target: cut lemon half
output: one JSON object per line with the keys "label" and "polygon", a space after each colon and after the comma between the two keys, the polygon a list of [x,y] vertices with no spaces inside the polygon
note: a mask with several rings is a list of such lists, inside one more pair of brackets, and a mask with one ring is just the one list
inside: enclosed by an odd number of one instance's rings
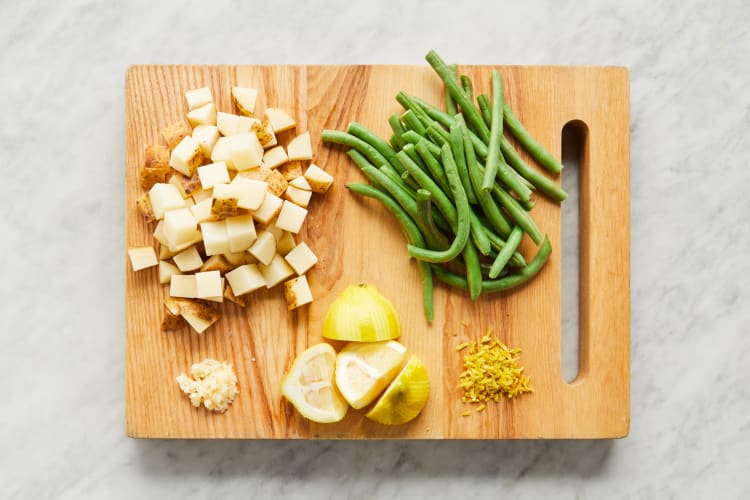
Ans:
{"label": "cut lemon half", "polygon": [[289,372],[282,381],[282,394],[303,416],[315,422],[324,423],[342,421],[349,407],[334,384],[334,372],[336,352],[329,344],[323,343],[311,347],[298,356],[294,362]]}
{"label": "cut lemon half", "polygon": [[393,382],[388,387],[372,409],[365,416],[376,422],[386,425],[397,425],[406,423],[416,418],[425,406],[429,396],[429,380],[427,370],[419,358],[412,356]]}
{"label": "cut lemon half", "polygon": [[336,359],[335,379],[336,385],[346,401],[355,409],[360,409],[371,403],[386,387],[398,373],[404,362],[406,355],[406,348],[401,344],[395,341],[385,341],[369,343],[350,343],[340,351]]}

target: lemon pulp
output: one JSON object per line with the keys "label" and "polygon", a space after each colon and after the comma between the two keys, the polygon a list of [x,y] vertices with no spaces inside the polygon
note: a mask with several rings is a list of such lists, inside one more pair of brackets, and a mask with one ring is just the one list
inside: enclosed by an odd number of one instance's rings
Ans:
{"label": "lemon pulp", "polygon": [[395,341],[385,341],[369,343],[350,343],[340,351],[336,359],[335,381],[336,385],[346,401],[355,409],[359,409],[371,403],[386,387],[394,378],[403,364],[407,348]]}

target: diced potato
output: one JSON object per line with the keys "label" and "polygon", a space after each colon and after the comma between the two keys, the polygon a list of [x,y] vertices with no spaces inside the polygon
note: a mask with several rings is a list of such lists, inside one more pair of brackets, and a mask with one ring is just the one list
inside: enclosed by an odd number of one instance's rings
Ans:
{"label": "diced potato", "polygon": [[204,301],[192,299],[170,297],[165,301],[165,305],[170,312],[178,314],[183,317],[194,330],[199,334],[203,333],[210,326],[220,319],[220,313],[216,306]]}
{"label": "diced potato", "polygon": [[302,165],[300,161],[288,161],[282,165],[280,165],[277,169],[284,177],[288,182],[294,180],[298,178],[303,178],[303,172]]}
{"label": "diced potato", "polygon": [[[164,232],[164,228],[163,219],[157,223],[157,224],[153,232],[154,239],[158,241],[161,245],[168,248],[168,241]],[[160,258],[162,258],[161,256],[160,254]]]}
{"label": "diced potato", "polygon": [[155,217],[158,220],[162,219],[166,211],[182,208],[186,206],[185,202],[179,190],[173,185],[165,183],[156,183],[149,191],[149,200]]}
{"label": "diced potato", "polygon": [[257,265],[251,264],[245,264],[227,273],[226,278],[235,296],[241,296],[265,286],[265,281]]}
{"label": "diced potato", "polygon": [[201,233],[202,233],[206,256],[209,256],[221,254],[226,254],[230,252],[229,247],[229,238],[227,232],[225,221],[206,222],[200,223]]}
{"label": "diced potato", "polygon": [[298,275],[303,275],[319,261],[317,257],[305,242],[302,242],[285,255],[285,259]]}
{"label": "diced potato", "polygon": [[239,210],[238,203],[238,195],[234,185],[228,184],[218,184],[213,187],[213,192],[212,213],[220,220],[232,216],[237,215]]}
{"label": "diced potato", "polygon": [[197,293],[197,292],[195,275],[172,275],[170,282],[170,297],[195,298]]}
{"label": "diced potato", "polygon": [[197,221],[188,207],[179,209],[167,211],[164,215],[164,222],[163,229],[168,245],[172,250],[186,243],[193,235],[197,227]]}
{"label": "diced potato", "polygon": [[146,148],[145,153],[144,168],[156,168],[169,167],[169,160],[170,152],[168,147],[160,145],[151,145]]}
{"label": "diced potato", "polygon": [[277,237],[276,249],[279,254],[284,255],[288,254],[290,251],[296,247],[296,243],[293,234],[282,230],[281,236]]}
{"label": "diced potato", "polygon": [[186,123],[181,121],[169,125],[162,129],[162,135],[170,150],[174,148],[186,137],[190,135],[190,129]]}
{"label": "diced potato", "polygon": [[229,148],[231,142],[229,137],[219,137],[214,146],[211,153],[211,158],[210,158],[212,162],[220,162],[222,161],[226,163],[228,169],[235,169],[234,165],[231,160]]}
{"label": "diced potato", "polygon": [[245,264],[258,264],[259,262],[257,258],[255,256],[248,252],[247,251],[244,255],[245,259]]}
{"label": "diced potato", "polygon": [[266,119],[261,123],[257,123],[252,126],[251,131],[255,133],[264,149],[270,148],[275,146],[278,144],[277,139],[270,122]]}
{"label": "diced potato", "polygon": [[187,249],[179,253],[173,257],[173,260],[180,272],[187,272],[196,270],[201,268],[203,264],[203,260],[197,250],[195,244]]}
{"label": "diced potato", "polygon": [[222,255],[228,262],[234,266],[238,266],[246,263],[246,252],[240,252],[236,253],[227,253]]}
{"label": "diced potato", "polygon": [[161,323],[161,331],[167,332],[168,331],[176,331],[188,326],[187,322],[178,314],[174,314],[167,309]]}
{"label": "diced potato", "polygon": [[249,249],[248,252],[256,258],[263,264],[267,265],[271,263],[276,252],[276,239],[269,231],[258,231],[256,240]]}
{"label": "diced potato", "polygon": [[267,265],[259,264],[258,267],[265,281],[267,288],[272,288],[294,274],[293,270],[281,255],[275,254],[271,262]]}
{"label": "diced potato", "polygon": [[171,153],[170,160],[170,166],[184,175],[191,178],[195,173],[196,168],[202,164],[204,160],[203,151],[200,145],[190,136],[185,136],[174,148]]}
{"label": "diced potato", "polygon": [[160,284],[166,284],[170,283],[171,276],[176,275],[182,274],[178,267],[169,262],[164,260],[160,260],[158,266],[159,280]]}
{"label": "diced potato", "polygon": [[220,133],[224,136],[227,137],[251,132],[253,125],[260,122],[258,119],[245,116],[241,116],[228,113],[218,112],[216,123]]}
{"label": "diced potato", "polygon": [[213,300],[219,298],[219,299],[223,298],[223,286],[220,273],[217,269],[216,271],[199,272],[195,273],[196,291],[196,298],[200,298]]}
{"label": "diced potato", "polygon": [[194,127],[201,125],[208,125],[215,126],[217,122],[217,112],[215,104],[212,101],[187,113],[186,117],[190,124]]}
{"label": "diced potato", "polygon": [[292,310],[313,301],[313,297],[308,284],[306,276],[300,276],[285,282],[285,296],[287,303],[288,310]]}
{"label": "diced potato", "polygon": [[149,246],[147,247],[135,247],[128,249],[128,253],[133,271],[137,271],[158,265],[158,260],[153,247]]}
{"label": "diced potato", "polygon": [[[224,292],[224,298],[232,302],[233,302],[241,307],[246,307],[246,302],[243,296],[236,296],[233,292],[232,287],[228,284],[226,284]],[[261,278],[262,280],[262,275]]]}
{"label": "diced potato", "polygon": [[170,177],[168,183],[175,185],[185,199],[189,197],[196,191],[200,189],[200,180],[196,172],[192,177],[186,177],[180,173],[176,173]]}
{"label": "diced potato", "polygon": [[211,188],[216,184],[230,183],[229,173],[225,162],[222,161],[198,167],[197,170],[201,185],[203,189],[207,189]]}
{"label": "diced potato", "polygon": [[260,166],[260,167],[240,172],[238,172],[235,179],[239,177],[249,179],[264,181],[272,171],[264,166]]}
{"label": "diced potato", "polygon": [[248,116],[252,116],[254,113],[258,93],[256,89],[233,86],[231,90],[233,102],[241,113]]}
{"label": "diced potato", "polygon": [[213,200],[212,198],[207,198],[197,203],[190,208],[193,215],[198,223],[209,221],[216,220],[216,216],[214,215],[212,210]]}
{"label": "diced potato", "polygon": [[200,244],[202,240],[202,234],[199,230],[195,229],[188,235],[183,243],[173,247],[171,246],[167,246],[170,252],[172,257],[178,253],[186,249],[192,245]]}
{"label": "diced potato", "polygon": [[163,167],[143,167],[140,169],[139,178],[142,189],[146,190],[150,190],[153,185],[157,183],[166,183],[171,173],[171,169],[168,165]]}
{"label": "diced potato", "polygon": [[270,169],[273,169],[285,163],[289,159],[285,151],[283,146],[277,146],[266,150],[265,151],[262,158],[262,165]]}
{"label": "diced potato", "polygon": [[252,215],[229,216],[226,220],[226,226],[229,239],[230,252],[234,253],[246,251],[253,243],[257,237]]}
{"label": "diced potato", "polygon": [[275,223],[277,227],[295,234],[298,233],[302,226],[307,215],[307,210],[289,201],[284,201]]}
{"label": "diced potato", "polygon": [[312,191],[299,189],[291,185],[289,185],[284,193],[283,198],[292,202],[301,207],[307,208],[312,195]]}
{"label": "diced potato", "polygon": [[279,228],[274,225],[267,225],[269,226],[265,226],[261,227],[261,230],[266,231],[272,234],[274,237],[277,243],[280,241],[284,233],[284,231],[280,228]]}
{"label": "diced potato", "polygon": [[231,263],[222,255],[214,255],[209,257],[203,264],[200,268],[200,272],[214,271],[218,271],[223,274],[224,274],[232,270],[236,266]]}
{"label": "diced potato", "polygon": [[270,124],[274,133],[278,133],[296,127],[296,122],[288,113],[281,109],[277,108],[265,108],[264,115]]}
{"label": "diced potato", "polygon": [[264,200],[260,207],[257,210],[253,211],[253,217],[262,224],[268,225],[278,214],[281,209],[283,202],[280,198],[270,193],[265,194]]}
{"label": "diced potato", "polygon": [[229,155],[234,168],[239,171],[243,171],[260,166],[263,158],[263,149],[256,135],[251,133],[245,133],[232,136],[229,144]]}
{"label": "diced potato", "polygon": [[304,175],[304,177],[309,184],[312,191],[319,194],[325,193],[334,181],[333,177],[315,164],[310,164]]}
{"label": "diced potato", "polygon": [[193,110],[200,107],[205,105],[205,104],[213,102],[213,98],[209,86],[200,88],[189,90],[185,92],[185,96],[189,110]]}
{"label": "diced potato", "polygon": [[196,204],[207,199],[211,199],[213,194],[213,189],[201,189],[193,192],[191,196]]}
{"label": "diced potato", "polygon": [[238,175],[232,180],[231,185],[233,185],[238,198],[238,207],[250,210],[257,210],[262,204],[268,189],[268,183],[260,180],[251,179]]}
{"label": "diced potato", "polygon": [[289,182],[289,185],[301,190],[311,191],[311,187],[307,180],[304,176],[300,175],[300,176],[295,178]]}
{"label": "diced potato", "polygon": [[283,175],[279,172],[277,170],[273,170],[266,178],[265,182],[269,183],[268,184],[268,191],[279,198],[286,190],[288,184]]}
{"label": "diced potato", "polygon": [[287,153],[289,161],[300,160],[311,160],[313,156],[310,136],[310,132],[306,132],[291,140],[287,147]]}
{"label": "diced potato", "polygon": [[151,205],[150,198],[148,193],[144,193],[138,197],[136,201],[137,208],[147,223],[153,222],[156,218]]}
{"label": "diced potato", "polygon": [[219,138],[219,133],[218,128],[214,125],[198,125],[193,129],[192,138],[200,145],[203,152],[204,158],[210,158],[212,155],[213,149]]}

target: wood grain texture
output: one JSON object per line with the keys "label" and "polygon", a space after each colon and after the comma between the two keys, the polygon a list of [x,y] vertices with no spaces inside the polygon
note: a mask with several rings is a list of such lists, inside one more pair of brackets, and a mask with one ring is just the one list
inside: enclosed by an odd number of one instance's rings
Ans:
{"label": "wood grain texture", "polygon": [[[159,285],[155,268],[134,273],[126,262],[126,429],[129,436],[161,438],[607,438],[626,436],[629,426],[629,85],[626,69],[605,67],[502,67],[507,100],[531,133],[559,159],[562,127],[576,119],[586,138],[580,177],[580,372],[574,383],[564,383],[561,370],[560,207],[538,195],[533,217],[554,244],[550,260],[539,276],[523,288],[512,293],[483,296],[473,304],[465,294],[438,285],[435,292],[435,321],[429,326],[422,315],[420,283],[415,264],[407,258],[403,238],[393,217],[373,201],[358,199],[346,192],[346,183],[365,180],[340,148],[321,145],[319,135],[324,128],[343,129],[355,119],[388,138],[387,116],[400,109],[393,96],[402,89],[433,102],[443,103],[442,85],[427,66],[135,66],[128,69],[126,85],[126,246],[151,245],[153,228],[140,219],[134,203],[140,192],[137,174],[147,145],[160,143],[159,130],[185,115],[184,91],[206,85],[211,88],[219,111],[232,111],[230,87],[236,85],[259,88],[258,112],[268,105],[290,109],[298,120],[297,132],[311,131],[316,162],[334,175],[336,182],[327,195],[314,197],[301,237],[316,251],[320,261],[308,276],[316,301],[308,307],[287,314],[281,288],[253,293],[246,309],[225,302],[223,318],[201,336],[186,330],[165,334],[158,330],[168,287]],[[307,422],[280,396],[280,381],[296,355],[321,339],[322,320],[330,303],[347,285],[362,281],[374,284],[394,303],[403,325],[402,343],[425,362],[431,377],[430,401],[420,416],[408,425],[390,428],[369,422],[362,411],[351,410],[341,423],[321,425]],[[490,326],[502,341],[523,349],[522,361],[535,389],[535,394],[488,406],[486,411],[466,417],[456,385],[463,357],[454,349],[462,341],[479,338]],[[191,407],[173,379],[207,356],[233,363],[239,379],[240,394],[227,413],[217,414]],[[460,67],[462,72],[474,78],[476,93],[490,91],[489,67]],[[521,249],[529,259],[536,249],[526,236]]]}

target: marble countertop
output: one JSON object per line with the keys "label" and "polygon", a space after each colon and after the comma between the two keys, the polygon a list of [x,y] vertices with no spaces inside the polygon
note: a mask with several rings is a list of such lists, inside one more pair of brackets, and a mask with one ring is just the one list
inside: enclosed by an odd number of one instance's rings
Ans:
{"label": "marble countertop", "polygon": [[[411,498],[417,496],[491,498],[750,498],[750,279],[750,165],[750,30],[750,3],[743,0],[705,1],[556,2],[470,3],[459,8],[456,2],[215,2],[36,2],[5,2],[0,24],[0,106],[1,196],[5,209],[0,224],[0,249],[5,268],[0,285],[6,411],[0,417],[2,498],[293,498]],[[632,423],[629,438],[615,441],[420,442],[203,442],[130,440],[124,436],[123,228],[124,78],[128,64],[142,63],[419,63],[431,47],[448,59],[468,63],[624,65],[631,71],[632,322]]]}

